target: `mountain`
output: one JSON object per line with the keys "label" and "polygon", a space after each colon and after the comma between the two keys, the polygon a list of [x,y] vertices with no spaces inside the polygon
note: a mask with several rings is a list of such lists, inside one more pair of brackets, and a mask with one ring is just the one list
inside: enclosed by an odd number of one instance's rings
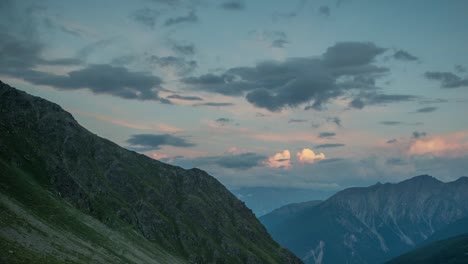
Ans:
{"label": "mountain", "polygon": [[468,216],[468,182],[465,177],[453,182],[444,183],[428,175],[422,175],[394,184],[378,184],[368,187],[345,189],[317,205],[306,209],[292,212],[284,221],[285,216],[280,214],[279,224],[273,225],[268,224],[275,220],[274,214],[268,214],[261,218],[271,235],[282,245],[288,248],[307,263],[380,263],[415,248],[422,243],[437,231]]}
{"label": "mountain", "polygon": [[31,96],[0,82],[0,262],[15,263],[302,263],[299,259],[273,241],[265,229],[250,210],[213,177],[198,169],[186,170],[157,161],[140,154],[124,149],[113,143],[97,136],[80,126],[70,114],[57,105],[37,97]]}
{"label": "mountain", "polygon": [[336,191],[312,189],[289,188],[285,187],[243,187],[230,190],[242,201],[259,217],[271,212],[278,208],[289,204],[309,201],[314,200],[323,200],[331,196],[336,193]]}
{"label": "mountain", "polygon": [[448,225],[437,231],[433,234],[420,245],[425,245],[430,243],[433,242],[450,238],[456,236],[460,234],[468,234],[468,217],[464,217],[464,218],[458,220]]}
{"label": "mountain", "polygon": [[259,218],[262,224],[269,230],[274,228],[278,225],[290,219],[296,215],[300,214],[307,210],[316,206],[322,202],[321,200],[314,200],[306,202],[299,203],[295,203],[283,206],[275,210],[270,213]]}
{"label": "mountain", "polygon": [[441,263],[446,264],[464,264],[468,263],[468,232],[467,234],[461,235],[444,240],[431,243],[425,246],[411,251],[390,261],[386,262],[386,264],[437,264]]}

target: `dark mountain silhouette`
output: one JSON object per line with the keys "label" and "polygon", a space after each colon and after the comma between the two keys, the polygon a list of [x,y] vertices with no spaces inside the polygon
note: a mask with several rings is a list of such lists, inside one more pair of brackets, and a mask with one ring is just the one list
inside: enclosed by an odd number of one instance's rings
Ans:
{"label": "dark mountain silhouette", "polygon": [[157,161],[140,154],[125,149],[88,131],[79,125],[72,116],[58,105],[20,91],[0,82],[0,262],[13,263],[302,263],[299,259],[273,241],[264,228],[249,209],[213,177],[198,169],[186,170]]}

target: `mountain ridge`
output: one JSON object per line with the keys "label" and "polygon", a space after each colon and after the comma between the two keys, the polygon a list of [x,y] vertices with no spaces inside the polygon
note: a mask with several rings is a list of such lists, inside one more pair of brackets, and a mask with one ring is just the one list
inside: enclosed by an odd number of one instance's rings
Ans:
{"label": "mountain ridge", "polygon": [[[324,263],[378,263],[412,249],[437,231],[449,224],[468,215],[468,182],[462,178],[452,182],[445,183],[427,175],[422,175],[397,183],[376,184],[368,187],[357,187],[349,188],[339,192],[316,206],[289,217],[279,225],[272,226],[264,222],[271,235],[284,246],[290,249],[303,259],[307,263],[318,263],[316,256],[321,254]],[[259,219],[264,221],[265,217]]]}

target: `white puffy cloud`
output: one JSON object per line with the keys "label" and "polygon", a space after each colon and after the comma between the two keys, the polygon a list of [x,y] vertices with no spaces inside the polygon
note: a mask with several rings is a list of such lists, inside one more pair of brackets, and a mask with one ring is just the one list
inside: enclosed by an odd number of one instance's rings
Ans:
{"label": "white puffy cloud", "polygon": [[307,148],[303,148],[299,153],[298,151],[296,155],[298,162],[303,163],[313,163],[319,160],[327,159],[324,153],[317,154],[312,150]]}
{"label": "white puffy cloud", "polygon": [[269,157],[267,161],[266,160],[266,165],[273,168],[283,168],[288,169],[291,167],[291,163],[290,161],[291,155],[289,150],[284,150],[281,152],[279,152]]}

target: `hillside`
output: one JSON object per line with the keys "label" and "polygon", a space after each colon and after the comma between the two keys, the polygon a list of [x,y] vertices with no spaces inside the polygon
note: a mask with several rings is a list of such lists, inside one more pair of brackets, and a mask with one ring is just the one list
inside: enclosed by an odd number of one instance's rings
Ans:
{"label": "hillside", "polygon": [[88,131],[79,125],[72,116],[57,105],[25,93],[0,82],[0,223],[0,249],[8,254],[2,254],[2,260],[8,263],[36,261],[44,263],[189,263],[302,263],[296,257],[273,241],[267,232],[250,210],[213,177],[198,169],[186,170],[157,161],[140,154],[125,149]]}
{"label": "hillside", "polygon": [[385,264],[437,264],[441,263],[448,264],[461,264],[468,263],[468,234],[465,234],[443,240],[434,242],[421,248],[418,248],[394,259],[393,259]]}

